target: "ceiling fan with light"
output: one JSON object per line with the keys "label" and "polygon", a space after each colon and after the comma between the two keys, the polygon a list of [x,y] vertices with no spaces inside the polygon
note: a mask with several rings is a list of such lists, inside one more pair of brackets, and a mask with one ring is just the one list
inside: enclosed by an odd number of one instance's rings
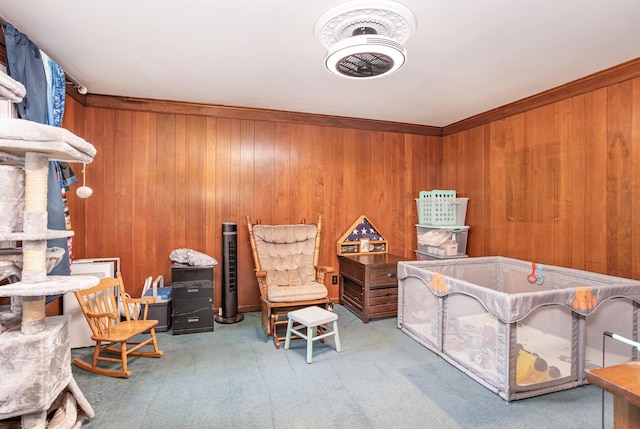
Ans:
{"label": "ceiling fan with light", "polygon": [[406,6],[392,1],[352,0],[327,11],[317,21],[315,27],[315,36],[328,50],[325,56],[325,66],[328,71],[339,76],[356,79],[369,79],[388,75],[397,71],[406,63],[407,52],[403,45],[411,36],[416,27],[415,15]]}

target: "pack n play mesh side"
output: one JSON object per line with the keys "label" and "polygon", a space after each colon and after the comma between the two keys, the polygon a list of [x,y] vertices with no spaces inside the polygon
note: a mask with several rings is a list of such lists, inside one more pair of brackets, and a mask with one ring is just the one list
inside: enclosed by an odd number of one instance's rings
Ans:
{"label": "pack n play mesh side", "polygon": [[[587,384],[585,370],[602,366],[602,332],[607,330],[638,341],[638,306],[640,302],[640,282],[622,278],[552,266],[539,266],[533,271],[531,262],[499,257],[489,257],[438,261],[400,262],[398,266],[399,289],[398,328],[506,400],[515,400]],[[635,349],[620,343],[607,344],[606,366],[638,358]],[[535,272],[542,280],[529,277]]]}

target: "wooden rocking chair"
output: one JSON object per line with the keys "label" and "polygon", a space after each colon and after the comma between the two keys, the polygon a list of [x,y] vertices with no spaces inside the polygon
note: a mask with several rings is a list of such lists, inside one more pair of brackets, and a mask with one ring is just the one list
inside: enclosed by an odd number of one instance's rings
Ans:
{"label": "wooden rocking chair", "polygon": [[285,338],[278,335],[277,327],[288,323],[287,313],[293,309],[314,305],[329,309],[333,304],[328,297],[328,291],[324,283],[325,275],[334,271],[332,267],[318,267],[321,228],[321,215],[316,225],[303,223],[290,225],[272,225],[252,224],[248,215],[246,218],[261,299],[262,325],[267,336],[273,336],[276,348],[280,348],[280,342]]}
{"label": "wooden rocking chair", "polygon": [[[148,357],[159,357],[163,355],[163,351],[159,351],[154,327],[158,324],[158,320],[146,320],[148,309],[148,305],[155,302],[154,297],[147,297],[135,299],[129,298],[125,290],[120,272],[116,278],[103,278],[98,285],[85,290],[76,291],[75,294],[86,319],[93,333],[92,338],[96,342],[91,365],[80,358],[73,359],[73,363],[81,368],[98,374],[116,377],[128,377],[132,374],[127,367],[127,356]],[[97,366],[99,361],[117,362],[121,365],[121,370],[104,368]],[[116,290],[118,290],[122,301],[125,316],[125,320],[121,320],[120,314],[117,303]],[[149,336],[144,341],[136,342],[131,340],[138,335]],[[102,351],[120,356],[118,358],[101,356]],[[144,346],[151,346],[154,351],[137,351]]]}

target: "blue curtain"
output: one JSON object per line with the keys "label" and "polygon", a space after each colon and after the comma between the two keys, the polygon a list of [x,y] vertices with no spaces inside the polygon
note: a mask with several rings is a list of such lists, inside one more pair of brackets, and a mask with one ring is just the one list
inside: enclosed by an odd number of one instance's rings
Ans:
{"label": "blue curtain", "polygon": [[66,78],[63,69],[52,59],[45,53],[41,51],[47,87],[46,86],[47,102],[47,124],[58,127],[61,127],[64,112],[66,88]]}
{"label": "blue curtain", "polygon": [[[61,126],[64,111],[64,104],[66,88],[66,80],[63,69],[50,58],[42,53],[38,47],[25,35],[20,32],[9,23],[4,27],[8,74],[14,79],[22,83],[26,89],[26,95],[21,103],[17,104],[19,116],[24,119],[55,126]],[[66,163],[62,163],[69,172],[67,181],[63,184],[63,178],[62,169],[58,162],[52,160],[49,164],[47,201],[48,207],[48,229],[57,230],[65,230],[67,222],[65,215],[65,203],[63,197],[62,189],[78,181]],[[47,247],[59,247],[65,249],[65,256],[57,266],[51,271],[49,275],[70,275],[69,243],[66,238],[52,239],[47,242]],[[60,296],[46,297],[48,302]]]}
{"label": "blue curtain", "polygon": [[40,49],[25,35],[21,33],[8,23],[4,29],[4,33],[6,46],[7,68],[10,76],[25,86],[26,94],[22,102],[16,104],[21,118],[41,123],[47,123],[47,83]]}

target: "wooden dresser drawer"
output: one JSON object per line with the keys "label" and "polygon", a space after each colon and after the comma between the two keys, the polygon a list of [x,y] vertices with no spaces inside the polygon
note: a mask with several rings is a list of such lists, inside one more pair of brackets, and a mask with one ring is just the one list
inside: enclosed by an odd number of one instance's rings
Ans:
{"label": "wooden dresser drawer", "polygon": [[371,267],[369,269],[369,287],[372,287],[382,285],[397,285],[397,264],[387,265]]}
{"label": "wooden dresser drawer", "polygon": [[380,315],[389,316],[397,316],[398,294],[398,288],[397,287],[389,287],[371,288],[369,292],[369,309],[372,317],[377,316],[384,317]]}

